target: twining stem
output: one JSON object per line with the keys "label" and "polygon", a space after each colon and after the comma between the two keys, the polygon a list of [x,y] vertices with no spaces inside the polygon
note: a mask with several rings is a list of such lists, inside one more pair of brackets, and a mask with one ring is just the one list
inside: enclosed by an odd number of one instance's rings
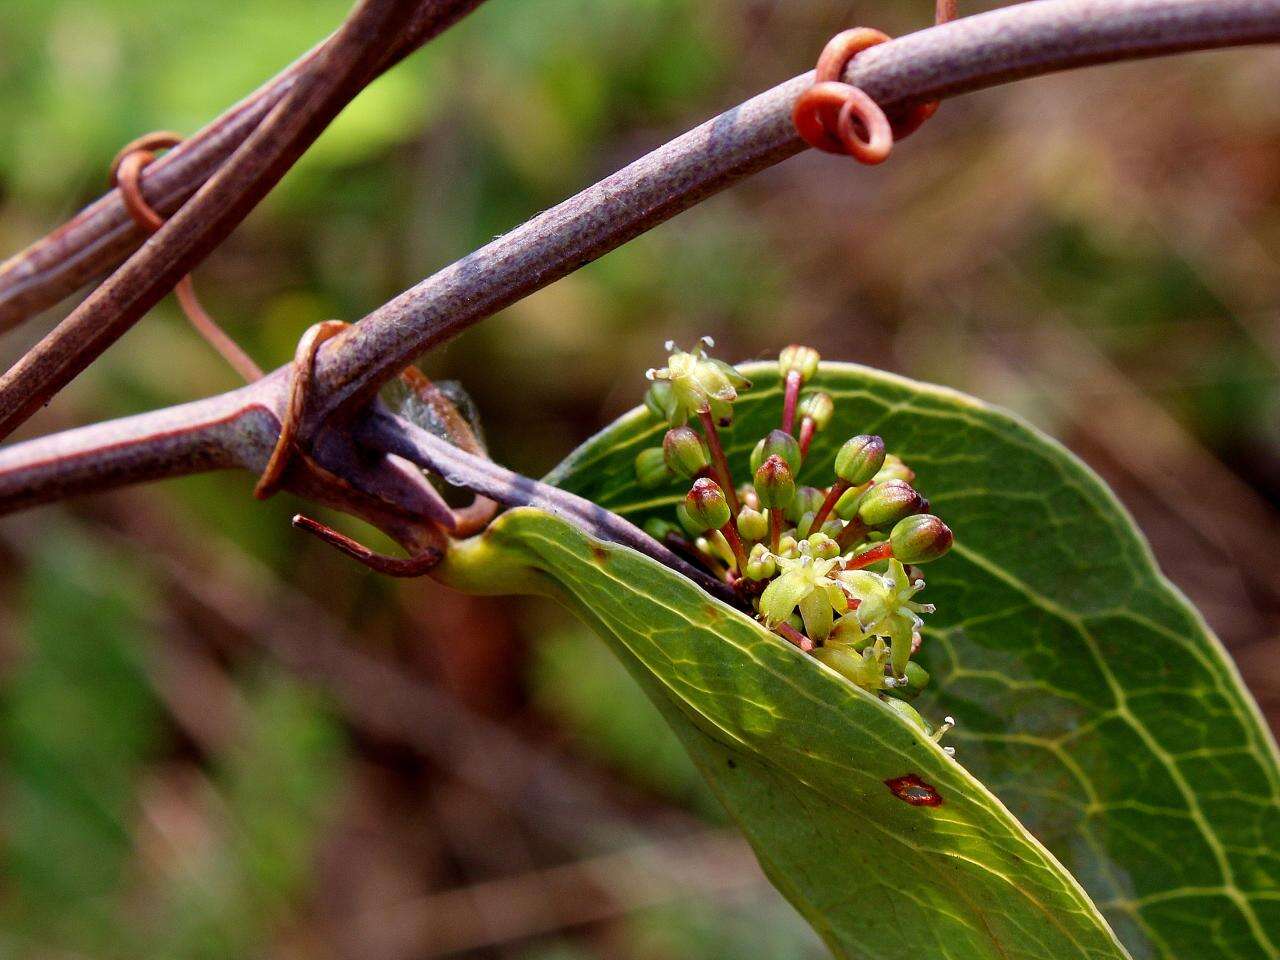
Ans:
{"label": "twining stem", "polygon": [[736,523],[740,508],[739,502],[726,457],[724,453],[713,417],[709,409],[703,409],[698,412],[712,460],[712,464],[716,481],[724,493],[731,513],[731,523]]}
{"label": "twining stem", "polygon": [[843,565],[843,570],[855,570],[864,568],[878,562],[893,559],[892,545],[888,540],[870,547],[856,555]]}
{"label": "twining stem", "polygon": [[793,433],[797,403],[802,384],[802,374],[796,370],[792,370],[787,373],[785,381],[784,405],[782,414],[781,429],[788,434]]}
{"label": "twining stem", "polygon": [[816,513],[810,527],[811,532],[820,530],[823,524],[841,497],[852,484],[838,477]]}

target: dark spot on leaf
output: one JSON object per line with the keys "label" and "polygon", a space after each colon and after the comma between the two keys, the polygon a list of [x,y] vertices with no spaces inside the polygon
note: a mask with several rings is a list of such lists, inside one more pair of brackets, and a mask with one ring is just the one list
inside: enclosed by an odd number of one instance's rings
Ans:
{"label": "dark spot on leaf", "polygon": [[737,765],[734,759],[730,757],[727,760],[727,766],[731,769],[736,769]]}
{"label": "dark spot on leaf", "polygon": [[885,780],[886,785],[894,795],[905,802],[914,806],[938,807],[942,805],[944,799],[933,786],[914,774],[908,774],[901,777]]}
{"label": "dark spot on leaf", "polygon": [[598,544],[593,544],[589,547],[596,563],[603,564],[608,560],[608,554],[604,547]]}

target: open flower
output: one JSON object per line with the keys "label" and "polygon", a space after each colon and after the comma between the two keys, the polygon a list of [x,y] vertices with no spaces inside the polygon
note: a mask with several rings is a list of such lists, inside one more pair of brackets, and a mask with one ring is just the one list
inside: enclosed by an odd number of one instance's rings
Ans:
{"label": "open flower", "polygon": [[[701,346],[694,352],[681,351],[668,341],[667,348],[671,351],[666,367],[648,370],[647,377],[655,383],[650,392],[652,408],[660,412],[672,426],[682,425],[693,415],[707,410],[718,420],[731,416],[731,406],[738,396],[737,391],[751,385],[732,366],[709,357]],[[703,344],[710,345],[709,338],[703,338]]]}
{"label": "open flower", "polygon": [[922,580],[910,581],[902,563],[895,559],[890,561],[888,573],[880,574],[865,570],[842,571],[837,575],[840,583],[859,602],[854,615],[868,634],[890,638],[892,645],[892,665],[895,676],[902,676],[911,653],[912,638],[922,623],[920,614],[934,612],[933,605],[914,602],[911,598],[925,586]]}
{"label": "open flower", "polygon": [[816,641],[824,640],[832,630],[835,613],[844,613],[848,608],[848,603],[840,584],[831,574],[837,560],[815,558],[809,555],[802,555],[795,559],[777,557],[778,568],[782,571],[768,586],[760,597],[760,610],[769,625],[785,622],[798,607],[808,637]]}

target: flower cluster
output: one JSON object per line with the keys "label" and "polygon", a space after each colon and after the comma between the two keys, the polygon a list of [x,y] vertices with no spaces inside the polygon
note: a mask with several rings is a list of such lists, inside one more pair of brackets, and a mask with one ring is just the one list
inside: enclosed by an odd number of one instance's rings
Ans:
{"label": "flower cluster", "polygon": [[836,453],[829,487],[801,486],[797,481],[815,434],[831,426],[835,404],[828,393],[803,389],[818,373],[820,358],[814,349],[792,344],[778,358],[785,393],[779,427],[758,441],[750,457],[751,482],[734,484],[718,431],[732,423],[734,403],[752,384],[733,367],[707,355],[714,342],[705,337],[693,351],[681,351],[668,341],[668,365],[648,371],[647,408],[669,426],[661,446],[642,451],[635,460],[640,483],[654,487],[678,477],[692,484],[676,511],[678,524],[655,519],[646,527],[652,535],[682,552],[731,585],[762,623],[857,685],[877,695],[937,738],[951,725],[949,720],[935,733],[910,703],[929,681],[928,673],[910,658],[920,646],[922,617],[935,609],[914,599],[925,584],[917,568],[946,554],[954,539],[951,531],[914,487],[915,473],[875,435],[857,435],[846,440]]}

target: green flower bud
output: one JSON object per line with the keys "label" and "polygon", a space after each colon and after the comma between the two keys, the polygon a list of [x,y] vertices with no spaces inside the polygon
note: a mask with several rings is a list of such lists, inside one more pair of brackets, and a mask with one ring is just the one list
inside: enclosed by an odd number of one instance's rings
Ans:
{"label": "green flower bud", "polygon": [[836,516],[845,521],[852,520],[857,514],[858,507],[868,488],[866,484],[848,488],[839,499],[834,509]]}
{"label": "green flower bud", "polygon": [[642,450],[635,459],[635,469],[638,481],[642,487],[651,488],[659,486],[671,479],[671,474],[666,465],[662,448],[655,447]]}
{"label": "green flower bud", "polygon": [[783,458],[775,454],[767,457],[754,474],[754,483],[761,506],[771,509],[785,509],[795,497],[795,485],[791,470]]}
{"label": "green flower bud", "polygon": [[687,479],[691,479],[699,474],[710,465],[710,453],[702,437],[688,426],[678,426],[669,430],[664,437],[662,450],[666,467],[675,475]]}
{"label": "green flower bud", "polygon": [[894,557],[907,564],[923,564],[942,557],[952,546],[954,535],[947,525],[939,518],[931,514],[916,514],[902,519],[894,526],[890,536]]}
{"label": "green flower bud", "polygon": [[842,532],[844,525],[840,520],[834,518],[825,522],[822,527],[820,532],[834,540]]}
{"label": "green flower bud", "polygon": [[816,513],[813,511],[806,511],[796,523],[796,536],[803,540],[807,540],[810,534],[813,523],[816,518]]}
{"label": "green flower bud", "polygon": [[834,402],[830,395],[824,392],[815,392],[806,395],[800,399],[797,409],[798,415],[802,418],[806,417],[813,421],[814,427],[819,431],[824,430],[829,424],[834,412]]}
{"label": "green flower bud", "polygon": [[786,509],[786,518],[793,523],[798,523],[808,513],[816,514],[825,499],[823,492],[813,487],[804,486],[797,488],[791,502]]}
{"label": "green flower bud", "polygon": [[753,541],[761,541],[769,536],[769,521],[766,515],[759,510],[744,506],[739,512],[737,520],[737,525],[739,533],[743,539]]}
{"label": "green flower bud", "polygon": [[832,538],[821,532],[813,532],[809,536],[807,541],[810,553],[814,556],[821,559],[833,559],[841,554],[840,546]]}
{"label": "green flower bud", "polygon": [[879,436],[869,435],[859,435],[847,440],[838,452],[835,459],[835,471],[838,477],[851,485],[860,485],[872,479],[881,468],[886,456],[884,441]]}
{"label": "green flower bud", "polygon": [[931,679],[928,671],[914,661],[908,661],[905,670],[905,682],[901,679],[895,682],[888,692],[894,697],[910,701],[915,700],[928,685]]}
{"label": "green flower bud", "polygon": [[675,402],[671,383],[667,381],[655,381],[644,395],[644,404],[657,419],[670,423],[676,420]]}
{"label": "green flower bud", "polygon": [[645,532],[660,542],[664,542],[669,535],[680,535],[680,527],[662,518],[654,517],[645,523],[644,528]]}
{"label": "green flower bud", "polygon": [[791,434],[776,428],[758,442],[751,455],[750,461],[751,471],[756,471],[769,456],[776,455],[782,458],[787,464],[793,475],[799,471],[802,460],[802,455],[797,441]]}
{"label": "green flower bud", "polygon": [[799,373],[802,383],[810,380],[816,375],[820,360],[820,354],[813,348],[801,345],[792,344],[782,350],[779,357],[779,365],[780,375],[785,379],[789,373],[795,371]]}
{"label": "green flower bud", "polygon": [[730,510],[723,491],[717,483],[709,478],[699,478],[684,499],[684,505],[689,518],[701,531],[718,530],[730,521]]}
{"label": "green flower bud", "polygon": [[699,526],[692,518],[689,514],[683,499],[676,506],[676,515],[681,527],[689,537],[697,537],[703,532],[705,528]]}
{"label": "green flower bud", "polygon": [[776,560],[764,544],[757,543],[750,552],[744,573],[748,579],[757,580],[766,580],[772,577],[777,569]]}
{"label": "green flower bud", "polygon": [[872,486],[863,497],[858,508],[858,517],[869,527],[880,527],[890,525],[916,512],[920,505],[920,495],[906,482],[899,480],[888,480]]}
{"label": "green flower bud", "polygon": [[913,482],[917,474],[897,456],[891,453],[886,455],[883,465],[873,479],[878,483],[886,480],[897,479],[909,483]]}
{"label": "green flower bud", "polygon": [[785,535],[780,538],[779,548],[775,555],[791,559],[793,559],[799,556],[799,545],[797,540],[793,536]]}

